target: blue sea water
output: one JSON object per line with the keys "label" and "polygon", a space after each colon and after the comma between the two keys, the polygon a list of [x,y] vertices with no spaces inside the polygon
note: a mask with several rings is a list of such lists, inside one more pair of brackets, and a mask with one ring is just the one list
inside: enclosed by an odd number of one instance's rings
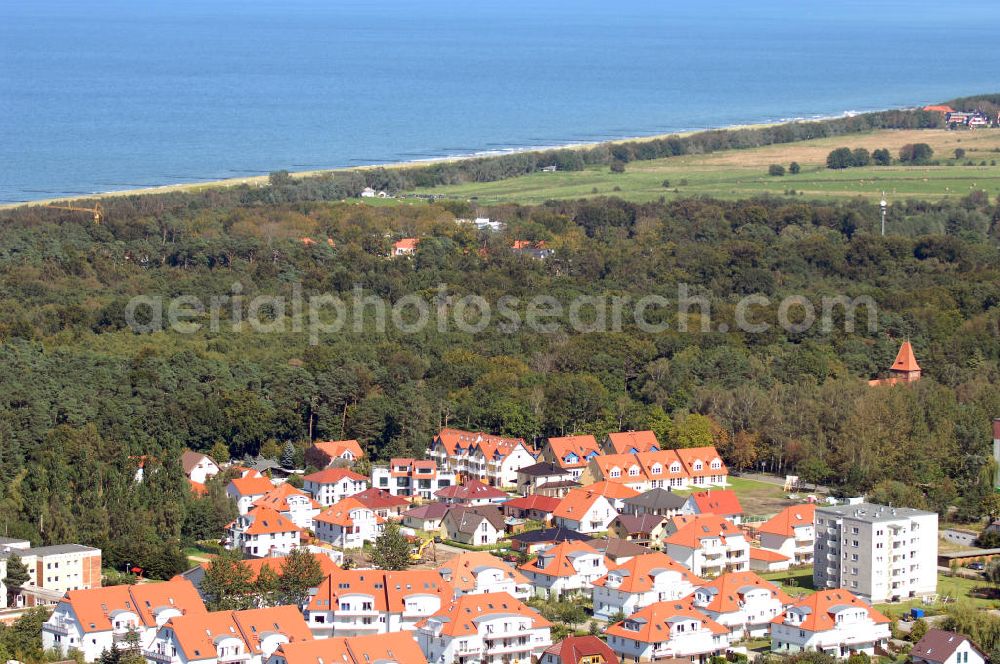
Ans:
{"label": "blue sea water", "polygon": [[263,173],[278,169],[303,170],[577,142],[920,104],[967,94],[999,91],[1000,1],[970,0],[949,4],[934,0],[722,0],[711,2],[602,0],[0,0],[0,201],[17,201]]}

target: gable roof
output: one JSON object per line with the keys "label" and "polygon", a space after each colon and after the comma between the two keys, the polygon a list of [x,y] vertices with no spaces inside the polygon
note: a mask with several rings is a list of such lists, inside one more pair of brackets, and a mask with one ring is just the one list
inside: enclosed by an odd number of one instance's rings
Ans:
{"label": "gable roof", "polygon": [[600,656],[605,664],[619,664],[620,661],[618,657],[605,642],[596,636],[588,635],[584,636],[568,636],[562,641],[555,643],[547,648],[544,653],[552,656],[561,664],[579,664],[581,659],[591,656]]}
{"label": "gable roof", "polygon": [[795,528],[813,526],[815,522],[815,504],[792,505],[787,507],[759,527],[759,532],[789,537],[793,537]]}
{"label": "gable roof", "polygon": [[402,513],[402,516],[418,519],[443,519],[451,507],[443,503],[436,502],[432,502],[409,509]]}
{"label": "gable roof", "polygon": [[242,477],[231,480],[230,484],[236,491],[239,496],[249,496],[258,495],[262,496],[268,493],[276,487],[266,478],[262,477]]}
{"label": "gable roof", "polygon": [[666,554],[661,552],[648,552],[643,555],[636,556],[620,565],[615,566],[608,570],[608,574],[594,581],[592,585],[606,587],[609,575],[621,576],[623,580],[616,590],[626,593],[638,593],[650,591],[654,586],[654,577],[663,572],[675,572],[683,579],[695,586],[700,586],[706,582],[695,575],[686,567],[682,565]]}
{"label": "gable roof", "polygon": [[601,493],[593,491],[588,488],[571,489],[552,512],[555,517],[568,519],[576,521],[581,521],[594,504],[602,499],[607,500]]}
{"label": "gable roof", "polygon": [[[581,555],[592,554],[603,557],[602,554],[585,542],[575,541],[566,541],[547,547],[540,551],[537,557],[521,565],[518,569],[548,576],[559,577],[571,577],[578,573],[572,562]],[[542,568],[538,563],[544,559],[546,565]]]}
{"label": "gable roof", "polygon": [[476,432],[447,428],[440,430],[433,442],[443,445],[448,455],[455,455],[458,448],[465,450],[471,449],[475,444],[486,444],[490,446],[513,449],[518,444],[524,444],[524,440],[520,438],[502,437],[483,432]]}
{"label": "gable roof", "polygon": [[473,533],[485,518],[497,531],[504,531],[504,518],[497,506],[485,505],[483,506],[452,506],[444,518],[443,522],[449,530],[452,526],[458,533],[469,534]]}
{"label": "gable roof", "polygon": [[893,363],[890,369],[892,371],[901,371],[905,372],[914,371],[918,371],[921,369],[915,357],[911,343],[908,341],[904,341],[901,346]]}
{"label": "gable roof", "polygon": [[677,531],[665,540],[669,544],[673,544],[694,549],[700,548],[701,540],[734,537],[744,538],[742,531],[730,521],[719,515],[710,514],[706,515],[697,515],[688,519],[679,527]]}
{"label": "gable roof", "polygon": [[521,468],[516,472],[519,474],[523,474],[532,477],[562,476],[568,474],[562,468],[557,465],[550,462],[540,462]]}
{"label": "gable roof", "polygon": [[506,501],[503,506],[524,510],[535,510],[552,513],[561,502],[561,499],[553,497],[536,494],[532,494],[527,496],[517,498]]}
{"label": "gable roof", "polygon": [[459,500],[494,500],[500,498],[507,498],[508,494],[479,480],[471,479],[460,485],[453,485],[442,488],[435,492],[435,496],[439,498],[449,498]]}
{"label": "gable roof", "polygon": [[304,498],[311,508],[317,509],[321,506],[306,492],[298,489],[286,482],[273,489],[263,497],[255,501],[252,505],[259,506],[268,507],[278,512],[286,512],[290,510],[288,499],[293,496]]}
{"label": "gable roof", "polygon": [[364,457],[364,452],[357,440],[351,439],[350,440],[332,441],[317,441],[313,443],[313,446],[319,449],[332,459],[339,458],[346,451],[350,452],[356,459]]}
{"label": "gable roof", "polygon": [[[319,514],[314,517],[314,522],[327,523],[344,527],[354,525],[355,514],[360,511],[366,511],[373,512],[372,508],[365,505],[356,498],[352,496],[344,499],[330,506]],[[376,515],[376,521],[380,523],[385,521]]]}
{"label": "gable roof", "polygon": [[522,616],[531,618],[533,628],[551,627],[551,623],[541,616],[538,612],[506,593],[471,594],[463,595],[431,616],[417,623],[416,628],[425,627],[433,621],[442,623],[441,634],[452,637],[478,634],[478,620],[490,616],[511,615]]}
{"label": "gable roof", "polygon": [[[284,561],[287,556],[279,555],[265,558],[247,559],[238,561],[240,565],[250,570],[250,576],[249,581],[255,581],[264,567],[268,567],[277,574],[281,574]],[[324,576],[340,568],[329,556],[318,553],[308,553],[317,561]],[[207,560],[192,570],[200,568],[207,571],[213,562]],[[180,575],[173,578],[187,577],[192,569]]]}
{"label": "gable roof", "polygon": [[645,555],[651,553],[650,549],[634,542],[611,536],[607,536],[602,538],[592,538],[587,540],[587,544],[601,553],[609,560],[616,563],[621,559]]}
{"label": "gable roof", "polygon": [[701,491],[691,494],[691,498],[697,507],[700,514],[716,514],[722,516],[734,516],[743,514],[743,509],[738,499],[736,492],[730,489],[724,490]]}
{"label": "gable roof", "polygon": [[582,488],[600,494],[610,499],[619,500],[625,500],[636,497],[640,495],[638,491],[622,484],[606,481],[601,481]]}
{"label": "gable roof", "polygon": [[427,661],[410,631],[347,637],[337,637],[284,644],[280,645],[276,651],[289,664],[427,664]]}
{"label": "gable roof", "polygon": [[776,551],[751,546],[749,555],[751,560],[755,560],[768,563],[777,562],[782,562],[790,560],[790,558]]}
{"label": "gable roof", "polygon": [[215,659],[217,655],[217,640],[221,637],[230,637],[240,639],[251,653],[261,654],[261,639],[269,634],[280,633],[289,638],[290,642],[308,641],[313,638],[301,612],[293,605],[239,611],[222,611],[198,615],[183,615],[171,619],[165,624],[172,628],[178,646],[188,661],[194,660]]}
{"label": "gable roof", "polygon": [[406,505],[410,505],[409,501],[402,497],[393,495],[389,492],[383,489],[372,487],[353,495],[352,497],[366,506],[375,510],[385,508],[397,508]]}
{"label": "gable roof", "polygon": [[887,624],[891,622],[888,618],[858,597],[846,590],[840,589],[836,589],[817,592],[798,601],[785,613],[778,616],[772,621],[780,624],[785,622],[787,614],[797,609],[805,615],[805,619],[794,626],[803,630],[817,632],[826,631],[835,627],[835,616],[838,611],[850,607],[863,608],[874,622],[880,624]]}
{"label": "gable roof", "polygon": [[285,517],[268,507],[259,506],[253,508],[245,515],[237,519],[247,522],[245,534],[270,534],[290,532],[302,532],[301,528]]}
{"label": "gable roof", "polygon": [[194,452],[190,450],[186,450],[182,453],[181,462],[185,474],[190,475],[192,470],[204,459],[209,461],[218,467],[215,461],[206,455],[201,453]]}
{"label": "gable roof", "polygon": [[355,481],[367,481],[366,477],[347,468],[341,467],[333,467],[303,476],[303,480],[319,484],[334,484],[339,482],[345,478]]}
{"label": "gable roof", "polygon": [[653,431],[647,430],[645,431],[629,431],[625,432],[609,433],[607,437],[611,449],[617,454],[622,454],[636,452],[646,452],[659,450],[660,446]]}
{"label": "gable roof", "polygon": [[[604,633],[646,643],[669,643],[671,636],[670,624],[677,619],[690,619],[699,623],[699,629],[703,629],[717,635],[728,634],[730,630],[692,607],[690,598],[682,600],[654,603],[634,613],[625,620],[608,626]],[[625,623],[635,624],[639,629],[633,630],[624,628]]]}
{"label": "gable roof", "polygon": [[624,515],[618,515],[612,525],[616,523],[620,525],[627,534],[651,533],[665,521],[666,517],[659,515],[645,514],[640,516]]}
{"label": "gable roof", "polygon": [[[724,472],[729,473],[723,461],[719,470],[710,470],[710,463],[717,458],[721,463],[721,458],[714,446],[705,446],[694,448],[682,448],[675,450],[678,456],[684,465],[688,475],[693,477],[715,475]],[[695,469],[695,463],[699,461],[703,464],[700,471]]]}
{"label": "gable roof", "polygon": [[374,609],[380,612],[402,612],[407,597],[418,595],[428,595],[437,596],[443,605],[451,600],[454,592],[451,584],[442,580],[437,571],[412,569],[393,572],[378,570],[346,570],[338,569],[322,581],[315,594],[309,600],[308,607],[309,611],[326,612],[339,610],[339,598],[348,595],[364,595],[372,597]]}
{"label": "gable roof", "polygon": [[655,488],[636,496],[625,499],[625,504],[641,507],[647,510],[678,510],[687,502],[687,496],[661,488]]}
{"label": "gable roof", "polygon": [[696,593],[710,598],[709,602],[699,608],[721,614],[739,611],[742,607],[743,598],[746,593],[758,589],[766,590],[784,606],[791,604],[793,600],[777,586],[763,579],[753,572],[749,571],[724,573],[710,582],[704,584]]}
{"label": "gable roof", "polygon": [[397,249],[415,250],[419,242],[419,238],[402,238],[394,243],[394,248]]}
{"label": "gable roof", "polygon": [[526,544],[533,544],[551,542],[556,543],[566,541],[586,541],[590,539],[590,536],[571,529],[558,527],[539,530],[527,531],[516,534],[510,536],[510,540],[520,542]]}
{"label": "gable roof", "polygon": [[914,645],[910,653],[911,658],[934,662],[944,662],[952,655],[963,642],[968,642],[970,646],[985,659],[986,655],[978,645],[969,638],[964,635],[936,628],[928,630],[920,641]]}
{"label": "gable roof", "polygon": [[134,611],[145,626],[156,627],[156,610],[167,607],[175,607],[191,615],[205,615],[207,611],[201,598],[193,584],[187,579],[176,577],[164,583],[112,586],[69,591],[59,603],[69,603],[84,633],[112,630],[111,614],[117,611]]}
{"label": "gable roof", "polygon": [[[569,436],[548,438],[547,443],[555,458],[557,465],[563,468],[575,468],[584,466],[588,463],[586,457],[591,454],[600,455],[600,449],[594,435],[575,435]],[[569,454],[575,454],[580,461],[574,462],[565,462],[564,460]]]}
{"label": "gable roof", "polygon": [[467,592],[476,588],[476,575],[480,572],[487,569],[500,569],[505,578],[512,580],[517,584],[528,584],[527,580],[521,573],[506,562],[488,552],[482,551],[467,551],[459,554],[441,566],[437,570],[455,589]]}

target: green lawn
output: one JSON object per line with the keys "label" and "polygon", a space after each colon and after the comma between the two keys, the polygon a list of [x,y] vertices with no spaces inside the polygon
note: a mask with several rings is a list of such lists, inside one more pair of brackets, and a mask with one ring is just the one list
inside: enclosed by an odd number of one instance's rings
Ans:
{"label": "green lawn", "polygon": [[[538,203],[548,200],[613,195],[639,202],[702,195],[724,198],[742,198],[764,194],[787,196],[792,189],[809,198],[880,197],[884,190],[893,201],[913,197],[933,199],[964,195],[974,189],[983,189],[994,195],[1000,192],[1000,166],[994,165],[1000,158],[1000,129],[966,132],[939,130],[878,131],[876,132],[764,147],[629,163],[624,174],[613,174],[606,165],[570,172],[538,173],[496,182],[474,183],[419,189],[411,193],[443,195],[456,198],[475,198],[481,203],[507,202]],[[909,142],[927,142],[934,147],[939,166],[916,167],[899,165],[832,170],[825,168],[825,154],[837,147],[889,148],[895,156],[899,146]],[[766,174],[770,163],[788,164],[796,160],[802,167],[800,174],[774,178]],[[954,149],[959,146],[968,151],[961,163],[953,160]],[[964,165],[971,160],[975,166]]]}
{"label": "green lawn", "polygon": [[814,592],[812,567],[804,567],[781,572],[771,572],[761,573],[760,576],[775,583],[788,594],[793,597],[801,597],[810,594]]}

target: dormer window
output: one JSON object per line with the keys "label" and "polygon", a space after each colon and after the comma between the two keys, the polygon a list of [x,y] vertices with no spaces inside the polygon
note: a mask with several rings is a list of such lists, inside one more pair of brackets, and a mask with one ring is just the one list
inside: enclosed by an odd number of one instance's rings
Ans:
{"label": "dormer window", "polygon": [[693,465],[693,469],[696,471],[700,471],[703,469],[703,465],[701,461],[695,461]]}
{"label": "dormer window", "polygon": [[651,467],[651,474],[658,475],[662,473],[662,467],[658,462]]}
{"label": "dormer window", "polygon": [[713,460],[710,466],[713,470],[717,470],[721,469],[721,460],[717,459]]}
{"label": "dormer window", "polygon": [[632,466],[629,470],[628,474],[630,475],[628,476],[637,476],[640,474],[640,470],[638,466]]}
{"label": "dormer window", "polygon": [[670,472],[673,473],[677,473],[681,472],[681,468],[680,464],[675,462],[675,463],[671,464],[670,468]]}

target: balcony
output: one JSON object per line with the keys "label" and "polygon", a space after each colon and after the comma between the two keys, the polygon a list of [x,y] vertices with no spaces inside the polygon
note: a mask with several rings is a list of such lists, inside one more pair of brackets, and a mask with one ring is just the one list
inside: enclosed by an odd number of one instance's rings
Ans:
{"label": "balcony", "polygon": [[516,642],[506,642],[499,640],[486,640],[486,651],[488,655],[495,655],[518,652],[530,651],[533,647],[530,639],[526,639],[524,643]]}
{"label": "balcony", "polygon": [[170,664],[173,660],[173,656],[165,652],[162,652],[158,650],[144,650],[143,655],[146,659],[163,664]]}
{"label": "balcony", "polygon": [[218,664],[240,664],[244,662],[250,661],[252,657],[252,653],[238,653],[236,654],[230,654],[218,657]]}
{"label": "balcony", "polygon": [[121,643],[127,641],[129,637],[129,635],[134,633],[137,641],[139,638],[139,634],[135,627],[130,628],[132,629],[118,630],[112,631],[112,638],[114,643]]}
{"label": "balcony", "polygon": [[60,622],[43,623],[43,630],[55,634],[67,636],[69,635],[68,623]]}

